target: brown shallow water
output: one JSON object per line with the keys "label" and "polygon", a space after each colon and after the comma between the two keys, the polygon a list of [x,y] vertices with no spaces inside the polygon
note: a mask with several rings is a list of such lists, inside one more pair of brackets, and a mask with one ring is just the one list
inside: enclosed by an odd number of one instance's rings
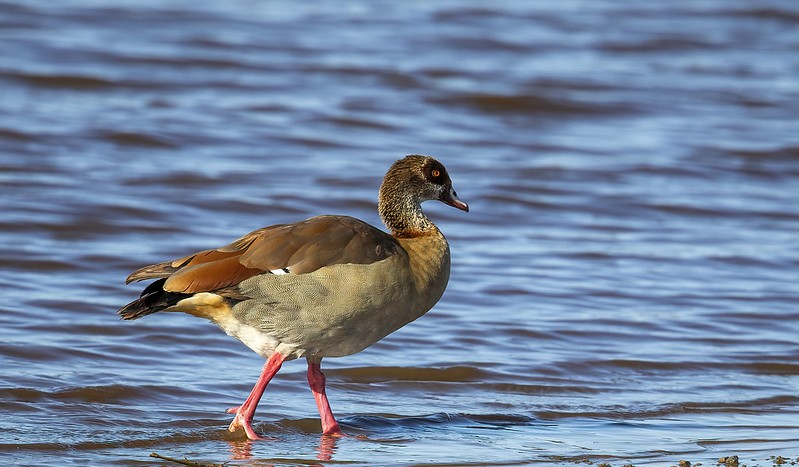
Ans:
{"label": "brown shallow water", "polygon": [[[613,1],[396,3],[359,1],[346,3],[135,1],[0,2],[0,462],[4,465],[150,465],[149,454],[236,465],[439,465],[598,464],[673,465],[682,459],[714,466],[717,458],[736,454],[747,465],[773,465],[770,456],[799,457],[799,62],[799,7],[789,1],[617,2]],[[132,323],[119,322],[114,312],[139,291],[122,283],[133,268],[225,243],[257,227],[326,213],[350,214],[376,224],[375,197],[380,178],[392,160],[414,151],[436,155],[449,167],[459,193],[473,208],[467,215],[438,204],[426,206],[452,243],[453,269],[449,290],[433,312],[358,355],[324,361],[332,406],[351,438],[324,440],[301,362],[288,363],[268,389],[256,416],[256,429],[276,440],[251,444],[225,431],[230,418],[223,410],[244,400],[262,365],[260,358],[207,323],[187,316],[157,315]]]}

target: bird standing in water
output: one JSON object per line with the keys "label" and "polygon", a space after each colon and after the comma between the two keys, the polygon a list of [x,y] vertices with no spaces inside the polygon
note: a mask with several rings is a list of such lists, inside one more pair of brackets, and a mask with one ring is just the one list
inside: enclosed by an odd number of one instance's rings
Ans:
{"label": "bird standing in water", "polygon": [[446,238],[420,208],[425,200],[438,200],[468,213],[468,205],[459,200],[444,165],[429,156],[411,155],[395,162],[384,177],[379,192],[378,211],[390,234],[352,217],[325,215],[295,223],[275,225],[256,230],[221,248],[206,250],[175,260],[143,267],[129,275],[127,282],[156,279],[144,289],[140,297],[117,311],[123,320],[132,320],[161,311],[186,313],[208,319],[267,360],[251,393],[243,405],[227,410],[235,416],[228,430],[243,428],[249,439],[259,439],[252,426],[253,415],[267,385],[285,361],[305,357],[308,364],[307,378],[319,410],[323,434],[338,435],[342,432],[331,411],[325,391],[325,377],[320,368],[321,358],[345,356],[359,352],[424,314],[438,302],[448,283],[450,267],[450,251]]}

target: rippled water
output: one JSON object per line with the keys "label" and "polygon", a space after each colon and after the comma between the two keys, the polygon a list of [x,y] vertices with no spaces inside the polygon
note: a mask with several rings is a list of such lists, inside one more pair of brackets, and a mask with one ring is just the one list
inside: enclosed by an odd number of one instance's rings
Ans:
{"label": "rippled water", "polygon": [[[147,465],[154,450],[163,456],[237,465],[340,463],[358,465],[490,465],[599,463],[672,466],[682,459],[714,466],[719,456],[736,455],[747,465],[772,465],[771,455],[799,456],[799,10],[790,1],[616,2],[611,0],[542,2],[350,2],[346,3],[137,1],[0,2],[0,459],[4,465]],[[332,406],[349,438],[323,439],[301,361],[288,363],[268,389],[256,416],[256,429],[277,439],[252,444],[226,432],[230,417],[223,410],[244,400],[263,363],[260,358],[204,321],[181,315],[157,315],[129,324],[113,313],[140,290],[122,285],[127,273],[140,266],[226,243],[251,229],[325,213],[350,214],[379,225],[374,202],[381,177],[393,159],[415,152],[434,154],[447,165],[470,214],[430,203],[425,207],[449,238],[454,257],[451,284],[441,303],[426,316],[358,355],[324,361]]]}

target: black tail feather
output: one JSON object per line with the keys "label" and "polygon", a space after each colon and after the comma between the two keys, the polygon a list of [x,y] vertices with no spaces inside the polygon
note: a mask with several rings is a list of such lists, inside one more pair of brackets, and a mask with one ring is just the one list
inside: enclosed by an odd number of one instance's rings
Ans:
{"label": "black tail feather", "polygon": [[189,294],[176,293],[165,291],[163,288],[166,279],[160,279],[148,285],[143,291],[140,297],[134,301],[121,308],[117,313],[124,320],[134,320],[163,310],[174,305],[179,301],[190,296]]}

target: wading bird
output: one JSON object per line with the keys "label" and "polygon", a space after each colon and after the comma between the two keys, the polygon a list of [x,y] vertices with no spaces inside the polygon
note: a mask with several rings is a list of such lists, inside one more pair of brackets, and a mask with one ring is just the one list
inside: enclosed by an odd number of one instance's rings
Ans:
{"label": "wading bird", "polygon": [[252,426],[253,415],[267,385],[285,361],[305,357],[308,364],[307,378],[318,407],[324,435],[336,435],[342,433],[331,411],[325,391],[325,377],[320,368],[321,358],[346,356],[361,351],[424,314],[438,302],[448,282],[450,267],[450,249],[444,235],[422,211],[421,202],[428,200],[438,200],[468,213],[468,205],[458,199],[445,167],[431,156],[410,155],[395,162],[387,172],[379,190],[378,211],[390,234],[352,217],[328,215],[315,217],[297,223],[276,225],[256,230],[221,248],[206,250],[174,260],[143,267],[129,275],[127,282],[157,279],[144,289],[139,298],[117,311],[123,320],[132,320],[158,312],[182,312],[208,319],[267,360],[251,393],[243,405],[227,410],[235,416],[228,430],[244,429],[248,438],[259,439]]}

